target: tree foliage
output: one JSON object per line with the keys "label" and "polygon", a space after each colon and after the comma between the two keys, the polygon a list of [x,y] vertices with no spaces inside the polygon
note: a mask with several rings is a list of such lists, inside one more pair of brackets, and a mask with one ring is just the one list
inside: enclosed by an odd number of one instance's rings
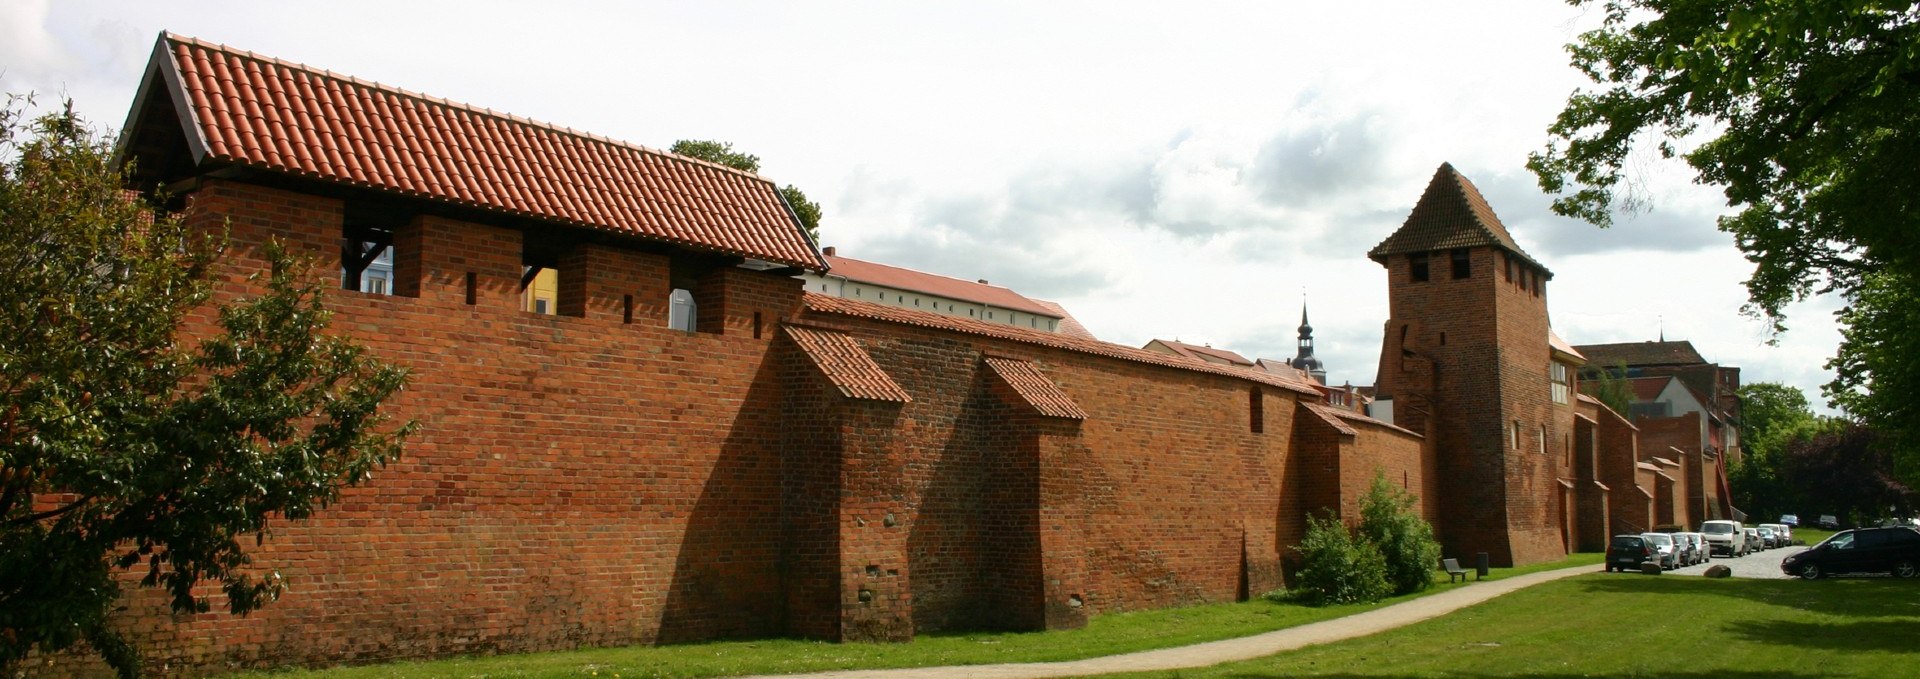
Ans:
{"label": "tree foliage", "polygon": [[[710,140],[677,140],[670,149],[672,153],[705,160],[745,172],[756,173],[760,170],[760,160],[758,156],[734,150],[730,142]],[[818,226],[822,215],[821,206],[807,197],[798,187],[790,184],[780,188],[778,192],[797,218],[814,244],[819,244]]]}
{"label": "tree foliage", "polygon": [[1767,517],[1799,512],[1808,507],[1801,488],[1784,471],[1787,448],[1797,442],[1808,440],[1820,434],[1837,430],[1844,423],[1815,415],[1805,394],[1797,388],[1779,383],[1761,382],[1743,385],[1740,390],[1742,416],[1740,435],[1742,458],[1728,469],[1729,483],[1735,505],[1744,509],[1752,516]]}
{"label": "tree foliage", "polygon": [[1421,518],[1415,510],[1416,498],[1391,484],[1384,475],[1377,473],[1366,496],[1362,500],[1359,534],[1380,551],[1384,559],[1387,571],[1386,575],[1395,595],[1423,591],[1431,586],[1436,567],[1440,560],[1440,548],[1431,525]]}
{"label": "tree foliage", "polygon": [[1371,602],[1380,600],[1393,591],[1393,585],[1388,579],[1388,564],[1380,549],[1365,537],[1353,535],[1337,515],[1329,514],[1323,517],[1309,516],[1306,534],[1296,549],[1301,553],[1301,567],[1296,574],[1297,594],[1303,602],[1313,605]]}
{"label": "tree foliage", "polygon": [[1582,386],[1582,392],[1600,401],[1623,418],[1630,417],[1630,407],[1635,398],[1632,388],[1626,377],[1627,370],[1624,364],[1617,365],[1593,371]]}
{"label": "tree foliage", "polygon": [[1784,331],[1784,306],[1811,295],[1834,292],[1847,296],[1851,307],[1839,315],[1848,337],[1831,364],[1839,375],[1827,392],[1836,404],[1867,419],[1904,461],[1917,459],[1911,393],[1920,370],[1920,353],[1886,351],[1886,343],[1914,330],[1912,306],[1894,303],[1920,276],[1920,127],[1920,5],[1909,0],[1802,0],[1794,2],[1726,2],[1719,0],[1570,0],[1571,4],[1604,8],[1604,24],[1569,46],[1573,64],[1598,86],[1574,93],[1549,130],[1550,143],[1528,161],[1542,188],[1559,195],[1554,210],[1607,227],[1615,210],[1640,204],[1627,173],[1634,153],[1649,144],[1666,158],[1682,157],[1701,183],[1719,186],[1736,212],[1718,222],[1755,267],[1748,280],[1749,310]]}
{"label": "tree foliage", "polygon": [[1850,523],[1857,524],[1891,515],[1907,516],[1912,512],[1914,496],[1911,489],[1893,476],[1893,461],[1888,449],[1880,445],[1875,431],[1864,425],[1850,423],[1789,444],[1783,456],[1782,474],[1802,504],[1805,516],[1828,513],[1843,517]]}
{"label": "tree foliage", "polygon": [[[129,194],[105,144],[67,109],[28,121],[17,98],[0,111],[0,291],[0,519],[0,672],[34,649],[54,653],[84,639],[125,677],[140,671],[135,652],[106,625],[130,569],[141,586],[162,588],[176,613],[207,613],[218,600],[230,613],[246,613],[275,599],[282,589],[278,574],[255,567],[239,538],[266,539],[272,519],[304,519],[396,455],[413,423],[390,427],[378,407],[403,385],[404,371],[372,359],[352,343],[327,335],[320,280],[300,275],[309,268],[272,247],[264,294],[228,305],[213,304],[212,267],[223,246],[223,234],[200,232],[147,200]],[[187,338],[183,326],[214,326]],[[203,582],[217,584],[217,597],[195,587]]]}

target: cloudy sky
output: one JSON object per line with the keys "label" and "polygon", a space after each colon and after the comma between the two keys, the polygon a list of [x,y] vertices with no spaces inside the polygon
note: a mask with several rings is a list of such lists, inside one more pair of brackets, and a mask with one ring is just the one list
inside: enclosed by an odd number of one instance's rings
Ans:
{"label": "cloudy sky", "polygon": [[1575,344],[1687,338],[1710,360],[1743,367],[1745,381],[1786,381],[1816,396],[1837,339],[1830,300],[1790,307],[1790,331],[1770,347],[1764,325],[1739,314],[1749,266],[1713,222],[1726,209],[1715,189],[1691,185],[1683,169],[1643,157],[1634,176],[1653,207],[1606,230],[1552,216],[1523,164],[1569,93],[1582,84],[1562,46],[1598,22],[1597,13],[1553,2],[1137,3],[486,2],[220,2],[0,0],[0,90],[72,98],[83,115],[109,129],[120,126],[158,32],[165,30],[658,148],[683,138],[723,139],[763,158],[763,175],[799,186],[824,206],[823,239],[843,255],[994,283],[1063,303],[1102,339],[1137,346],[1156,336],[1232,349],[1251,357],[1290,358],[1304,294],[1332,383],[1371,384],[1386,310],[1384,271],[1363,254],[1400,225],[1438,164],[1450,161],[1480,187],[1522,246],[1556,273],[1548,294],[1555,329]]}

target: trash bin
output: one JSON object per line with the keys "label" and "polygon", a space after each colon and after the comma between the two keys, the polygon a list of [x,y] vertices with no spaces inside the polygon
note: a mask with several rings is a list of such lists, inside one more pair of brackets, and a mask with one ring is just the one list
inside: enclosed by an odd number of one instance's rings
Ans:
{"label": "trash bin", "polygon": [[1489,552],[1476,552],[1476,579],[1482,579],[1489,574],[1490,564]]}

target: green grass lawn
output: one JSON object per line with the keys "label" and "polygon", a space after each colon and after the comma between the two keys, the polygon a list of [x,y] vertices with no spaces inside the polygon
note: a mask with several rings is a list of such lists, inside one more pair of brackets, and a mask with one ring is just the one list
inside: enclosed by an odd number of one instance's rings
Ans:
{"label": "green grass lawn", "polygon": [[1753,580],[1594,574],[1542,584],[1443,617],[1369,637],[1198,670],[1126,676],[1255,678],[1291,676],[1354,677],[1569,677],[1586,676],[1709,677],[1903,677],[1920,672],[1920,583],[1885,578],[1817,581]]}
{"label": "green grass lawn", "polygon": [[[1070,660],[1238,637],[1330,619],[1468,585],[1449,584],[1442,572],[1435,587],[1423,593],[1394,598],[1378,604],[1317,608],[1263,600],[1095,616],[1085,629],[1037,633],[985,633],[925,635],[903,644],[841,644],[785,639],[704,643],[673,646],[613,648],[346,667],[315,671],[297,670],[231,675],[238,677],[345,679],[404,677],[506,677],[517,678],[597,676],[602,679],[645,677],[707,677],[852,669]],[[1575,554],[1569,560],[1514,569],[1492,569],[1488,581],[1562,567],[1600,564],[1601,554]]]}

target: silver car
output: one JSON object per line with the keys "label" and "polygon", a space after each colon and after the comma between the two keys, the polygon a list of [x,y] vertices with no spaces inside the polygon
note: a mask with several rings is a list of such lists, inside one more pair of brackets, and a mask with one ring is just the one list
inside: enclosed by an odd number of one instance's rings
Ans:
{"label": "silver car", "polygon": [[1642,533],[1641,536],[1655,552],[1653,560],[1665,571],[1680,567],[1678,548],[1672,534],[1662,533]]}

